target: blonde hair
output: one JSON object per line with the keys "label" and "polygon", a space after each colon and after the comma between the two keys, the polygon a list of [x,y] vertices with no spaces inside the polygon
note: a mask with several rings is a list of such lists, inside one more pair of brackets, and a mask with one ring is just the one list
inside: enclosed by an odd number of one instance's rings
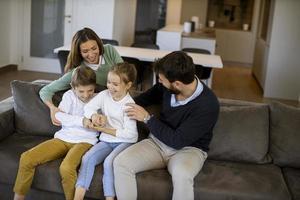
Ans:
{"label": "blonde hair", "polygon": [[127,84],[130,82],[134,83],[136,79],[137,73],[136,69],[134,65],[126,62],[122,63],[119,63],[113,66],[109,71],[114,73],[118,75],[123,82]]}

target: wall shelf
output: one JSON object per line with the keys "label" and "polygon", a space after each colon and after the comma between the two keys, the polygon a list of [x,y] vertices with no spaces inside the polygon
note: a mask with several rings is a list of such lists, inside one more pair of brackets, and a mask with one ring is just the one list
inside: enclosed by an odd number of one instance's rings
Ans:
{"label": "wall shelf", "polygon": [[207,20],[207,24],[209,27],[209,21],[214,21],[214,27],[217,28],[228,29],[239,30],[243,30],[243,26],[244,24],[248,24],[248,29],[246,30],[250,31],[251,29],[252,20],[253,12],[254,0],[210,0],[208,1]]}

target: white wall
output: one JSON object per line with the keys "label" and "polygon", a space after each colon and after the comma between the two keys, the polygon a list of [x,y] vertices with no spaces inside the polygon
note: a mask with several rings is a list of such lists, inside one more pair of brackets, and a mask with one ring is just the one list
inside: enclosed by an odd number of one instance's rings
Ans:
{"label": "white wall", "polygon": [[135,22],[136,10],[137,0],[116,0],[115,5],[113,18],[113,34],[112,38],[119,41],[120,46],[130,46],[134,41]]}
{"label": "white wall", "polygon": [[300,1],[296,0],[284,0],[286,1],[276,0],[275,5],[273,18],[272,31],[270,43],[269,55],[267,64],[266,81],[265,80],[264,96],[267,97],[297,100],[300,94],[300,64],[299,59],[300,53],[300,42],[299,38],[300,32],[300,21],[299,23],[300,15]]}
{"label": "white wall", "polygon": [[167,3],[166,20],[166,26],[169,25],[176,24],[180,24],[181,12],[182,4],[182,0],[168,0]]}
{"label": "white wall", "polygon": [[194,16],[198,16],[199,18],[199,23],[200,23],[205,26],[206,22],[207,8],[208,4],[208,0],[183,0],[182,2],[181,17],[180,21],[182,25],[185,21],[187,21],[191,20],[191,17]]}
{"label": "white wall", "polygon": [[113,27],[115,0],[87,0],[81,1],[81,0],[73,3],[73,8],[72,25],[73,35],[76,31],[81,29],[84,27],[89,27],[93,29],[98,35],[99,33],[100,38],[113,39]]}
{"label": "white wall", "polygon": [[10,60],[10,64],[15,64],[19,65],[21,63],[21,59],[23,50],[22,48],[23,38],[23,30],[24,30],[22,21],[24,16],[23,11],[23,4],[22,2],[21,4],[19,0],[10,0],[10,30],[9,32],[10,38],[9,42],[10,50],[9,56]]}
{"label": "white wall", "polygon": [[[85,26],[90,27],[96,31],[101,38],[114,39],[119,40],[122,45],[129,45],[133,42],[134,36],[134,29],[136,6],[136,0],[87,0],[83,1],[73,1],[72,12],[72,20],[70,37],[72,37],[74,33]],[[22,0],[6,0],[4,1],[0,1],[0,22],[1,26],[0,37],[0,67],[10,64],[15,64],[19,65],[19,69],[23,69],[35,71],[45,71],[36,66],[36,63],[26,64],[27,68],[21,58],[25,52],[23,48],[24,41],[24,17],[25,15],[24,2],[29,2]],[[57,71],[47,71],[51,68],[46,68],[46,72],[59,72]],[[118,13],[115,18],[116,11]]]}
{"label": "white wall", "polygon": [[0,67],[10,64],[10,38],[11,40],[10,31],[10,19],[11,9],[10,11],[11,6],[11,2],[9,1],[0,1],[0,22],[1,26],[0,37],[0,45],[1,43],[0,50]]}
{"label": "white wall", "polygon": [[[253,61],[252,72],[262,89],[264,89],[267,69],[267,64],[269,53],[269,46],[271,33],[273,16],[274,14],[274,2],[276,1],[271,1],[269,7],[270,5],[269,11],[268,26],[264,27],[263,26],[263,20],[265,9],[265,3],[266,1],[262,2],[261,1],[261,6],[259,16],[260,16],[258,22],[257,31]],[[263,38],[261,34],[262,34],[262,29],[267,27],[267,31],[266,38]]]}

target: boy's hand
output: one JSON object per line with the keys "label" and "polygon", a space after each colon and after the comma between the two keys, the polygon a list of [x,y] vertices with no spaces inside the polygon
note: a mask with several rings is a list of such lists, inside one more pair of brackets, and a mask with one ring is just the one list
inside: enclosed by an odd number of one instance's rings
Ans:
{"label": "boy's hand", "polygon": [[91,118],[92,119],[92,123],[97,126],[104,127],[106,125],[107,121],[107,117],[105,115],[99,114],[93,114]]}
{"label": "boy's hand", "polygon": [[90,119],[84,117],[83,120],[83,127],[90,129],[93,129],[94,126]]}

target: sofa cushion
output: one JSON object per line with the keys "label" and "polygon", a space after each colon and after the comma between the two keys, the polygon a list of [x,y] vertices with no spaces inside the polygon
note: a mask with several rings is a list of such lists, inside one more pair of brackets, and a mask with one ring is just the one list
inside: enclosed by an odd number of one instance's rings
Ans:
{"label": "sofa cushion", "polygon": [[220,200],[231,199],[247,200],[251,199],[256,200],[260,199],[265,200],[286,200],[291,199],[290,195],[282,174],[280,168],[272,164],[265,164],[261,165],[230,162],[208,161],[205,164],[202,170],[195,179],[195,196],[205,199],[216,199]]}
{"label": "sofa cushion", "polygon": [[[51,139],[50,137],[36,136],[20,134],[13,134],[5,139],[5,140],[0,142],[0,161],[1,165],[0,170],[0,183],[14,185],[18,169],[19,164],[19,160],[22,153],[28,150],[42,142],[46,140]],[[35,173],[33,181],[31,187],[35,189],[52,192],[59,193],[64,193],[61,184],[61,178],[59,172],[59,167],[63,159],[56,159],[58,160],[51,161],[37,167]],[[87,197],[98,198],[100,197],[103,198],[102,181],[102,165],[99,165],[96,169],[90,189],[86,195]],[[1,200],[1,194],[0,197]]]}
{"label": "sofa cushion", "polygon": [[3,183],[10,184],[14,184],[17,173],[20,156],[23,152],[50,138],[47,137],[18,134],[13,134],[4,140],[0,142],[0,161],[1,165],[0,170],[0,182]]}
{"label": "sofa cushion", "polygon": [[39,83],[33,83],[21,81],[13,81],[11,84],[14,101],[15,119],[15,128],[18,133],[45,136],[52,136],[60,127],[55,126],[51,123],[50,114],[49,108],[43,103],[39,96],[39,91],[43,85]]}
{"label": "sofa cushion", "polygon": [[[291,199],[290,195],[282,174],[280,168],[272,164],[267,164],[261,165],[230,162],[212,161],[210,160],[205,162],[204,166],[198,175],[194,178],[194,199],[212,199],[225,200],[232,199],[247,200],[251,199],[256,200],[286,200]],[[137,173],[138,199],[149,200],[153,199],[158,200],[172,199],[172,179],[166,170],[160,169],[162,170],[154,170]],[[148,192],[150,191],[156,191],[154,192]]]}
{"label": "sofa cushion", "polygon": [[270,152],[275,164],[282,166],[300,168],[300,109],[290,106],[285,105],[277,102],[273,102],[270,107],[271,111],[270,142]]}
{"label": "sofa cushion", "polygon": [[283,168],[283,174],[287,184],[289,188],[291,193],[294,200],[299,200],[300,198],[300,171],[299,169],[291,168]]}
{"label": "sofa cushion", "polygon": [[14,114],[13,105],[13,101],[12,97],[10,97],[0,102],[0,141],[4,139],[8,136],[14,132]]}
{"label": "sofa cushion", "polygon": [[221,107],[224,106],[239,106],[237,107],[246,106],[258,106],[265,105],[267,104],[253,102],[241,100],[227,99],[222,98],[218,98],[219,103]]}
{"label": "sofa cushion", "polygon": [[213,136],[208,154],[208,159],[220,160],[255,163],[266,163],[271,161],[271,160],[268,154],[269,136],[269,114],[268,105],[256,105],[254,106],[237,106],[221,107],[219,117],[213,132]]}

